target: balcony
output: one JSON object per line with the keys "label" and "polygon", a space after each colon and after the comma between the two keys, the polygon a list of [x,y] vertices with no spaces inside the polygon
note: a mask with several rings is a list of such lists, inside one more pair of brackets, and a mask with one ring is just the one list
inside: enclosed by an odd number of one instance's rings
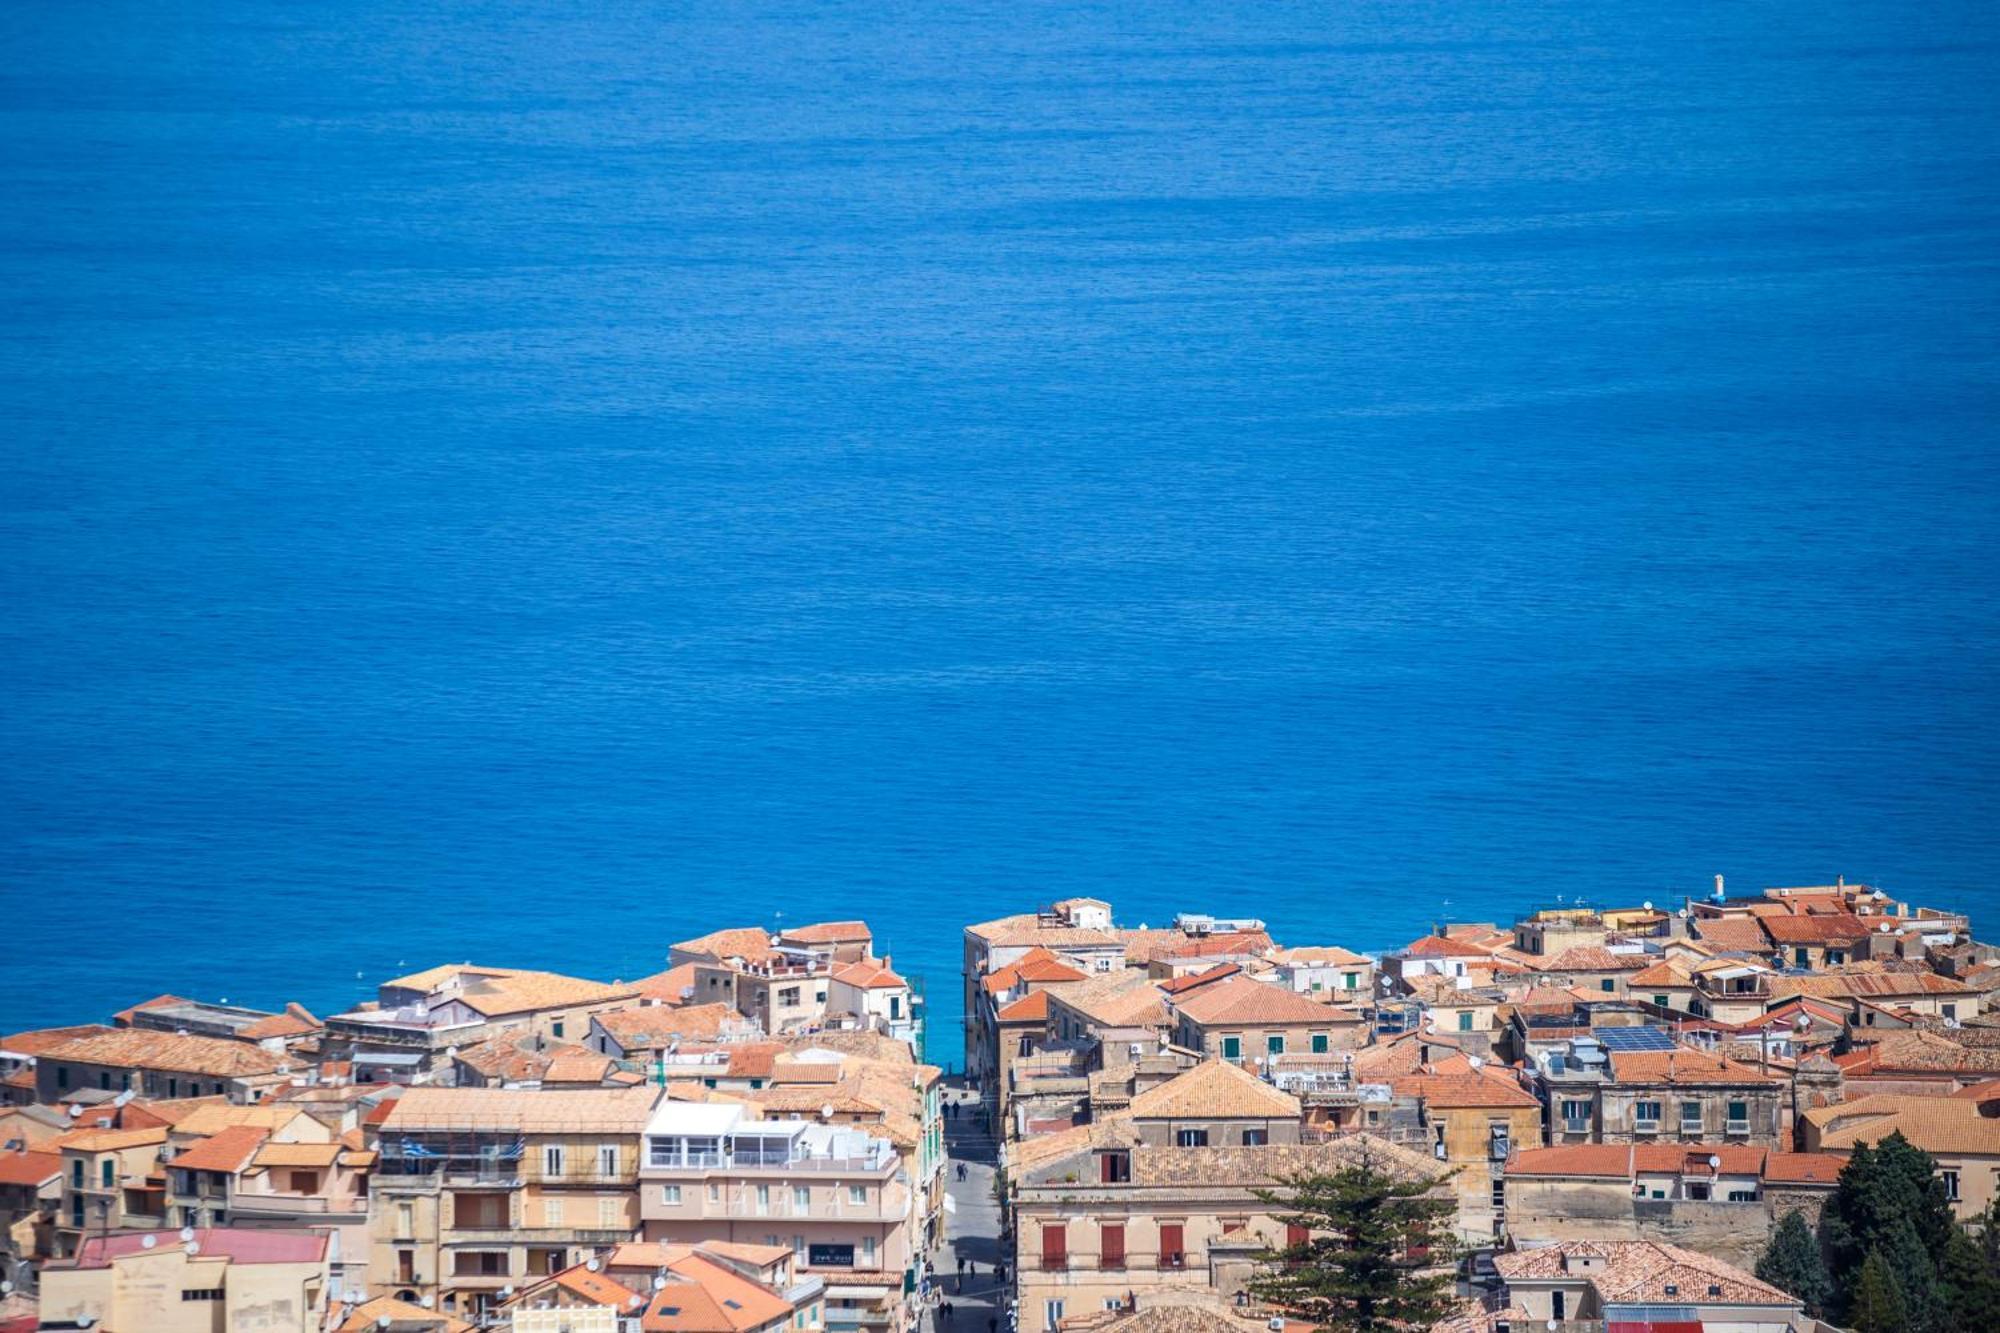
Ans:
{"label": "balcony", "polygon": [[[264,1216],[323,1215],[333,1211],[330,1200],[322,1196],[292,1195],[260,1195],[238,1194],[231,1203],[231,1211],[238,1216],[251,1215]],[[366,1199],[354,1199],[339,1211],[362,1214],[366,1212]]]}
{"label": "balcony", "polygon": [[1639,1135],[1656,1136],[1661,1132],[1661,1122],[1657,1119],[1645,1119],[1634,1121],[1634,1132]]}
{"label": "balcony", "polygon": [[1751,1131],[1750,1121],[1732,1119],[1725,1122],[1725,1134],[1730,1135],[1747,1136]]}
{"label": "balcony", "polygon": [[446,1227],[441,1243],[446,1246],[486,1246],[516,1243],[530,1245],[570,1244],[621,1244],[632,1240],[637,1228],[567,1227],[523,1227],[502,1226],[498,1227]]}
{"label": "balcony", "polygon": [[1566,1118],[1562,1122],[1564,1132],[1571,1134],[1589,1134],[1591,1127],[1590,1119],[1573,1118]]}

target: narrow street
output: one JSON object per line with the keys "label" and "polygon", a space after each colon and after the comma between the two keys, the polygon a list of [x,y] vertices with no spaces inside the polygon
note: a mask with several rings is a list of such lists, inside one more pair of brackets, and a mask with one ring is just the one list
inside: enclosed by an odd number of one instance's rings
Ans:
{"label": "narrow street", "polygon": [[[946,1098],[959,1113],[944,1120],[947,1151],[951,1160],[947,1187],[952,1204],[947,1213],[946,1243],[936,1266],[942,1297],[926,1314],[929,1333],[1006,1333],[1008,1298],[1013,1285],[999,1281],[996,1265],[1010,1257],[1000,1251],[1000,1210],[992,1194],[997,1146],[978,1115],[978,1097],[959,1086],[947,1088]],[[965,1168],[966,1180],[957,1179],[960,1165]]]}

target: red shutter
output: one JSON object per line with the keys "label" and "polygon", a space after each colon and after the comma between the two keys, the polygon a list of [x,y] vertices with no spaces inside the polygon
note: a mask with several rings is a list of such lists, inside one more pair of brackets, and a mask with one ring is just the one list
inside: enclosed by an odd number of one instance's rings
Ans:
{"label": "red shutter", "polygon": [[1044,1270],[1060,1271],[1066,1268],[1066,1231],[1062,1224],[1042,1226],[1042,1266]]}
{"label": "red shutter", "polygon": [[1295,1249],[1307,1244],[1310,1239],[1310,1231],[1308,1227],[1295,1224],[1288,1224],[1286,1228],[1286,1248]]}
{"label": "red shutter", "polygon": [[1180,1268],[1184,1262],[1183,1226],[1179,1224],[1162,1224],[1160,1228],[1159,1261],[1162,1268]]}
{"label": "red shutter", "polygon": [[1100,1246],[1100,1267],[1109,1270],[1123,1269],[1125,1265],[1125,1227],[1121,1224],[1105,1224],[1101,1227]]}

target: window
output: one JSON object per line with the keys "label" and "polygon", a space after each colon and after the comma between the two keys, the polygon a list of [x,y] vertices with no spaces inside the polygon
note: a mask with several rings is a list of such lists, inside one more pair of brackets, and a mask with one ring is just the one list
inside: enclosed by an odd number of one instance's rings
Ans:
{"label": "window", "polygon": [[1204,1129],[1181,1129],[1176,1131],[1176,1146],[1184,1148],[1208,1147],[1208,1132]]}
{"label": "window", "polygon": [[675,1206],[681,1204],[682,1200],[681,1186],[674,1184],[662,1186],[662,1200],[663,1204]]}
{"label": "window", "polygon": [[85,1162],[80,1156],[71,1163],[71,1183],[73,1189],[81,1190],[84,1186],[85,1176]]}
{"label": "window", "polygon": [[545,1198],[543,1202],[544,1225],[551,1228],[564,1226],[564,1213],[563,1200],[559,1198]]}
{"label": "window", "polygon": [[806,1186],[794,1186],[792,1193],[792,1206],[794,1213],[801,1215],[809,1214],[811,1206],[811,1195],[810,1188]]}
{"label": "window", "polygon": [[1956,1004],[1947,1003],[1941,1006],[1941,1012],[1943,1017],[1947,1019],[1956,1019]]}
{"label": "window", "polygon": [[101,1090],[109,1090],[111,1086],[110,1072],[105,1070],[99,1070],[99,1086]]}
{"label": "window", "polygon": [[1610,993],[1615,992],[1615,983],[1613,979],[1605,978],[1600,981],[1600,988],[1603,992]]}
{"label": "window", "polygon": [[1326,1053],[1329,1048],[1329,1039],[1326,1033],[1314,1033],[1311,1037],[1310,1049],[1313,1053],[1320,1054]]}
{"label": "window", "polygon": [[1066,1225],[1059,1223],[1043,1224],[1041,1231],[1041,1248],[1042,1268],[1046,1271],[1061,1271],[1067,1268]]}
{"label": "window", "polygon": [[544,1174],[548,1176],[559,1176],[563,1174],[564,1164],[563,1148],[559,1145],[545,1145],[543,1158]]}
{"label": "window", "polygon": [[1684,1129],[1699,1129],[1704,1121],[1702,1105],[1699,1101],[1683,1101],[1680,1105],[1680,1118]]}
{"label": "window", "polygon": [[863,1206],[867,1203],[867,1191],[864,1185],[850,1185],[848,1198],[850,1205]]}
{"label": "window", "polygon": [[598,1224],[601,1229],[616,1229],[624,1224],[624,1212],[621,1200],[615,1197],[600,1197],[598,1201]]}
{"label": "window", "polygon": [[1032,1037],[1024,1033],[1019,1039],[1017,1054],[1023,1058],[1032,1054]]}
{"label": "window", "polygon": [[1272,1034],[1267,1036],[1267,1054],[1282,1054],[1285,1050],[1285,1037],[1281,1034]]}
{"label": "window", "polygon": [[1264,1128],[1245,1128],[1242,1132],[1242,1141],[1244,1146],[1265,1146],[1268,1142],[1268,1130]]}
{"label": "window", "polygon": [[203,1302],[218,1302],[224,1300],[224,1288],[204,1288],[202,1289],[182,1289],[181,1294],[181,1301],[186,1302],[196,1301]]}
{"label": "window", "polygon": [[1748,1116],[1747,1101],[1730,1101],[1727,1105],[1727,1117],[1732,1126],[1742,1125],[1747,1128]]}
{"label": "window", "polygon": [[618,1174],[618,1149],[615,1144],[600,1145],[598,1152],[598,1171],[601,1175],[614,1176]]}
{"label": "window", "polygon": [[1652,998],[1653,1003],[1658,1007],[1665,1008],[1670,1007],[1670,997],[1666,994],[1655,994]]}
{"label": "window", "polygon": [[1460,1011],[1457,1016],[1457,1026],[1459,1031],[1472,1031],[1473,1016],[1470,1011]]}
{"label": "window", "polygon": [[709,1182],[707,1185],[707,1198],[710,1203],[721,1201],[721,1188],[719,1182]]}
{"label": "window", "polygon": [[306,1171],[294,1170],[289,1172],[288,1181],[289,1191],[296,1194],[309,1195],[317,1193],[319,1180],[317,1171]]}
{"label": "window", "polygon": [[1662,1103],[1656,1101],[1642,1100],[1634,1103],[1634,1119],[1642,1127],[1650,1126],[1656,1129],[1662,1117]]}
{"label": "window", "polygon": [[397,1216],[397,1229],[395,1233],[397,1237],[410,1237],[414,1236],[413,1215],[413,1204],[405,1202],[398,1205]]}
{"label": "window", "polygon": [[1222,1037],[1222,1055],[1224,1059],[1231,1060],[1241,1059],[1241,1038],[1234,1035]]}
{"label": "window", "polygon": [[1160,1225],[1159,1264],[1161,1268],[1178,1269],[1185,1266],[1184,1237],[1184,1226],[1180,1224],[1164,1224]]}
{"label": "window", "polygon": [[1949,1200],[1956,1201],[1960,1198],[1960,1176],[1958,1170],[1942,1170],[1941,1174],[1945,1187],[1946,1196]]}
{"label": "window", "polygon": [[1105,1223],[1100,1228],[1100,1267],[1107,1270],[1119,1270],[1125,1267],[1125,1230],[1122,1224]]}
{"label": "window", "polygon": [[1358,974],[1353,972],[1343,973],[1342,988],[1350,991],[1358,989]]}
{"label": "window", "polygon": [[761,1216],[768,1215],[770,1203],[770,1187],[766,1184],[758,1184],[756,1188],[755,1201],[756,1215]]}
{"label": "window", "polygon": [[1045,1329],[1051,1332],[1058,1329],[1064,1317],[1065,1301],[1058,1299],[1045,1301]]}
{"label": "window", "polygon": [[70,1069],[64,1065],[57,1065],[56,1070],[56,1086],[60,1089],[66,1089],[69,1085]]}
{"label": "window", "polygon": [[1127,1183],[1130,1178],[1130,1153],[1122,1151],[1099,1153],[1100,1173],[1100,1183],[1113,1184]]}
{"label": "window", "polygon": [[794,1262],[801,1263],[805,1262],[807,1250],[805,1237],[801,1234],[794,1234],[791,1239]]}
{"label": "window", "polygon": [[777,994],[777,1001],[780,1006],[795,1007],[801,1003],[801,988],[796,986],[780,988]]}
{"label": "window", "polygon": [[100,1160],[100,1183],[102,1188],[110,1188],[115,1184],[116,1162],[114,1158],[108,1156]]}
{"label": "window", "polygon": [[[1560,1322],[1566,1319],[1566,1304],[1565,1293],[1558,1289],[1551,1292],[1551,1312],[1553,1320]],[[1669,1286],[1668,1291],[1671,1295],[1673,1289]]]}
{"label": "window", "polygon": [[559,1039],[564,1037],[565,1032],[563,1019],[557,1019],[552,1022],[551,1030],[554,1037]]}

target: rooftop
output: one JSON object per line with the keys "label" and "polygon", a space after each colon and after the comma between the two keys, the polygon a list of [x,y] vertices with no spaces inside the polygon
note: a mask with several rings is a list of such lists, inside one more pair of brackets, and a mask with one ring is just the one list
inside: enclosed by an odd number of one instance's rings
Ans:
{"label": "rooftop", "polygon": [[240,1041],[141,1029],[115,1029],[77,1038],[43,1050],[37,1059],[227,1078],[272,1074],[288,1063],[287,1057]]}

